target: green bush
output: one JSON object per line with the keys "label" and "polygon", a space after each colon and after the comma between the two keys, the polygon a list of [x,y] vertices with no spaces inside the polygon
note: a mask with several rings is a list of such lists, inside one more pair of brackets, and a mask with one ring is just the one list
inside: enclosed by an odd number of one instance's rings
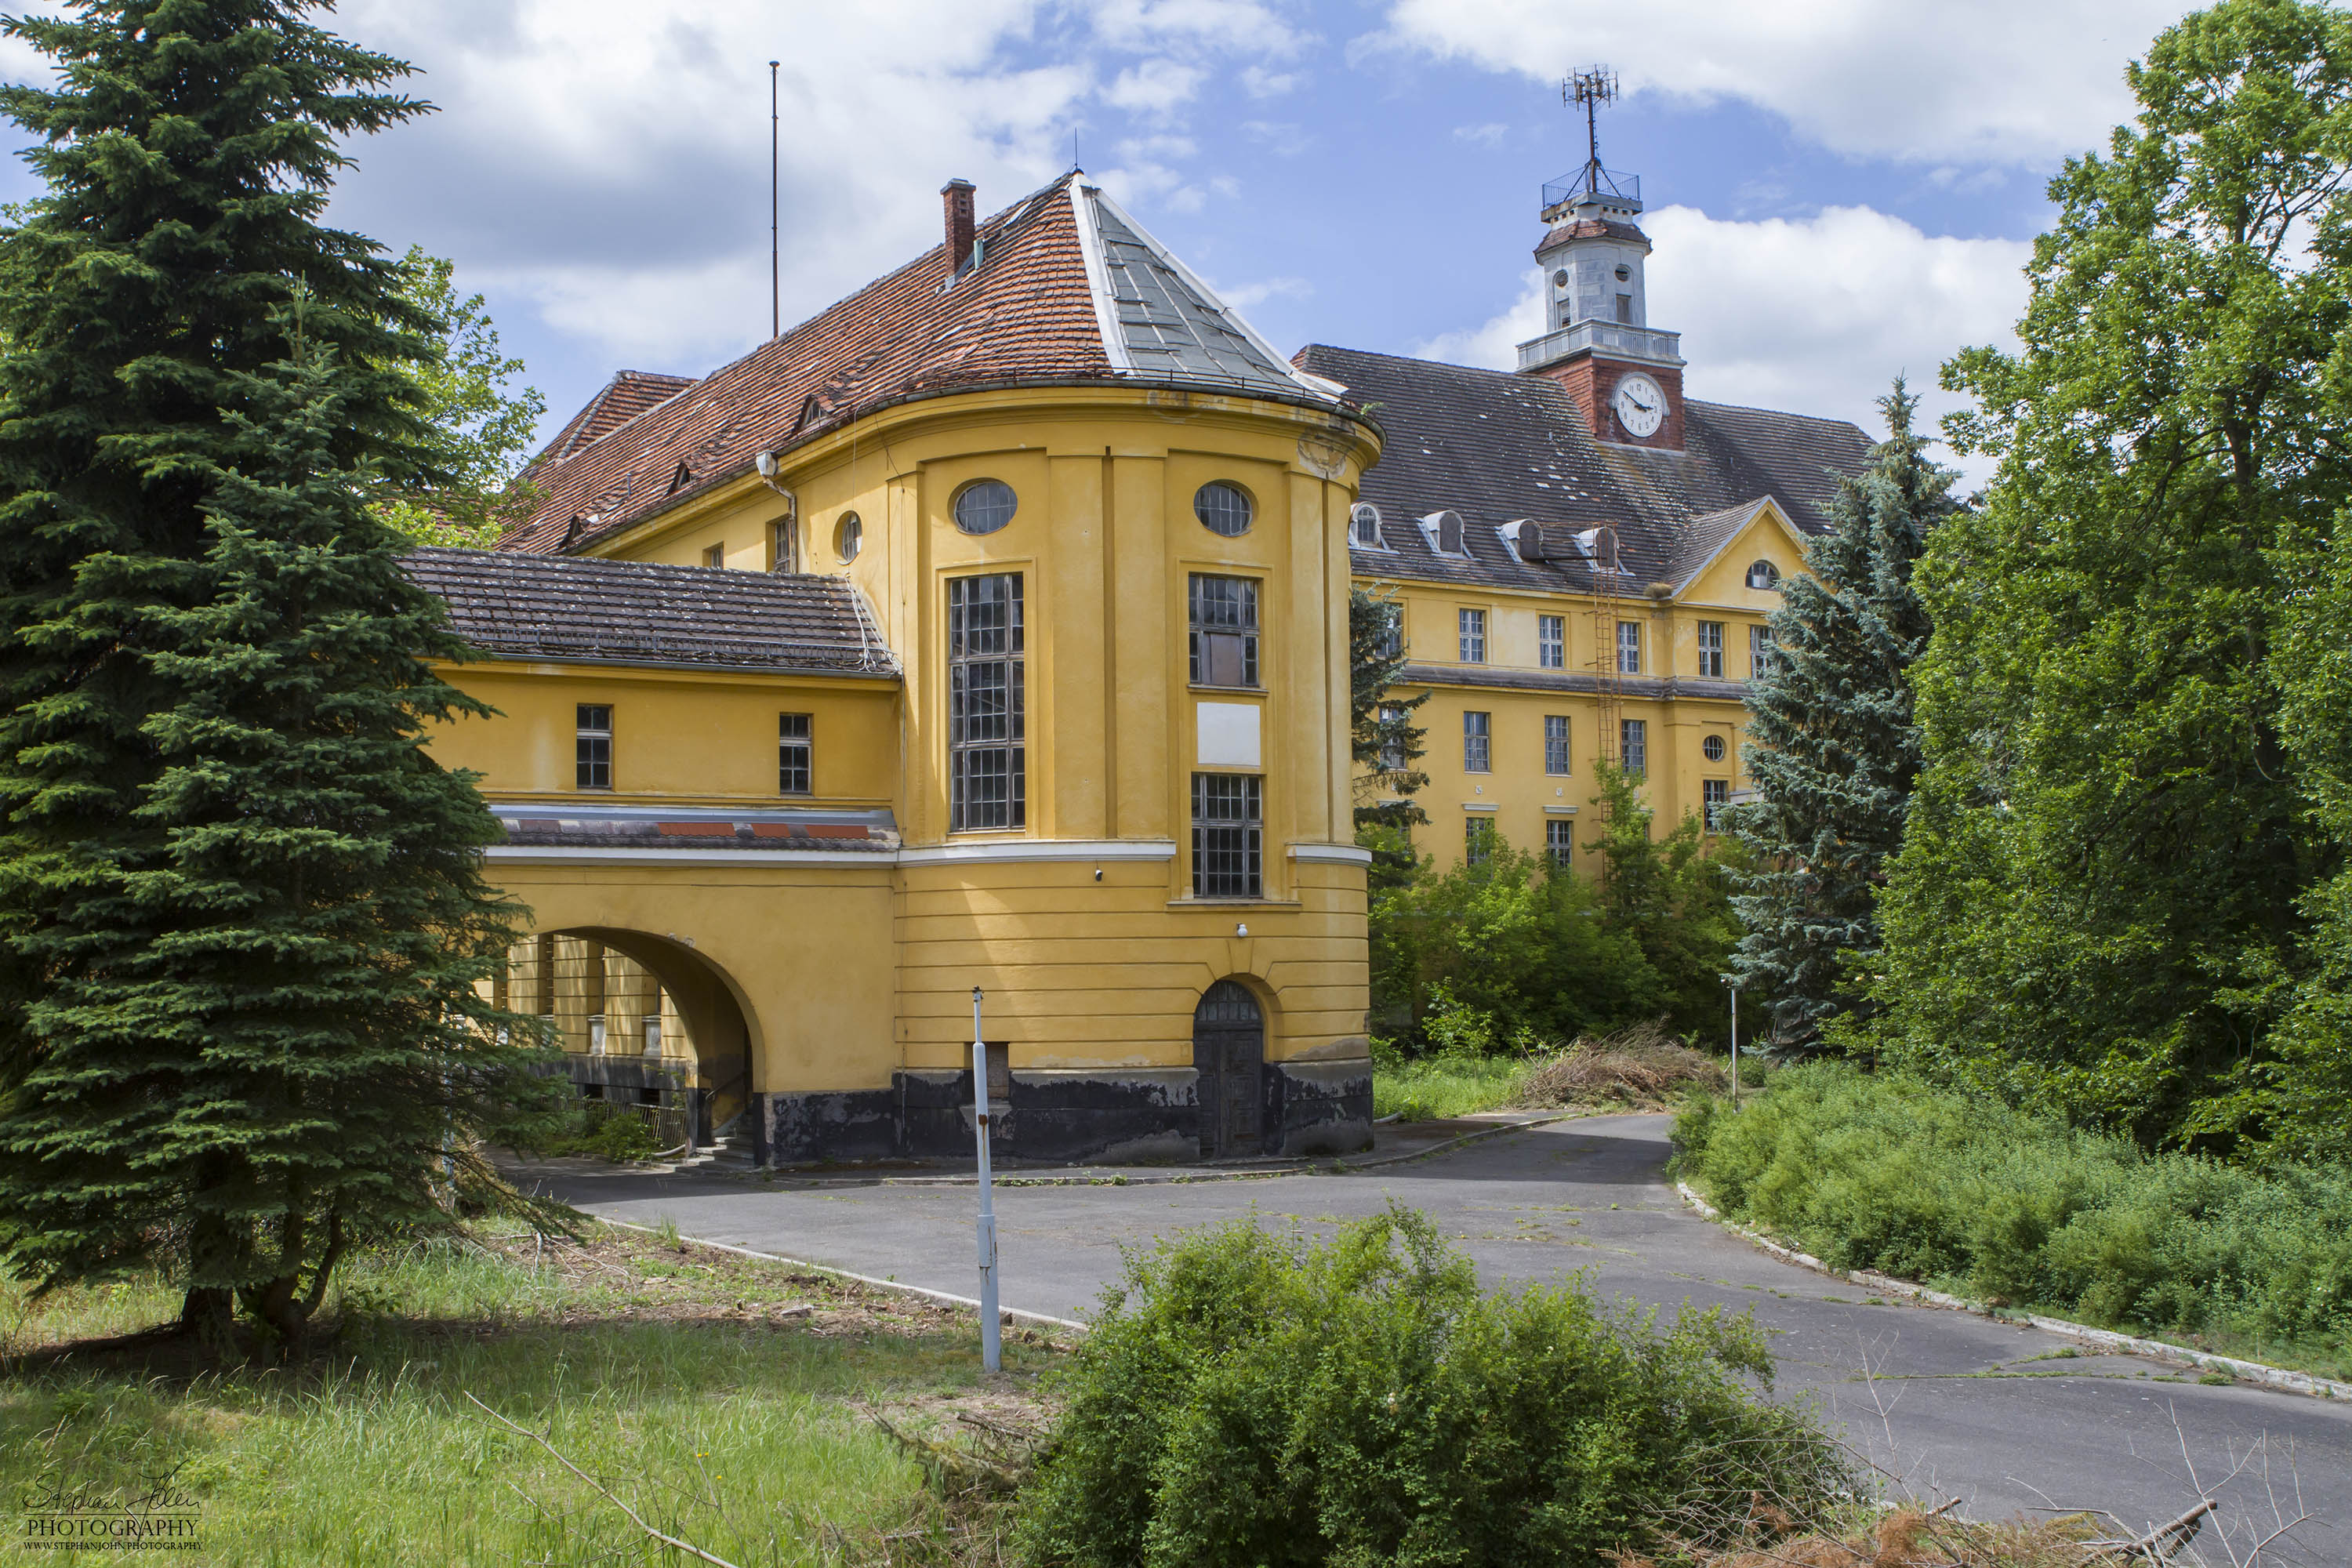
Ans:
{"label": "green bush", "polygon": [[618,1163],[643,1160],[661,1152],[664,1147],[651,1125],[645,1119],[604,1100],[583,1100],[579,1110],[560,1131],[538,1139],[538,1152],[550,1155],[583,1155]]}
{"label": "green bush", "polygon": [[2126,1138],[2100,1135],[1898,1073],[1866,1074],[1837,1063],[1780,1070],[1736,1115],[1720,1098],[1691,1103],[1675,1122],[1676,1165],[1727,1213],[1790,1237],[1833,1266],[1876,1270],[2131,1331],[2208,1338],[2333,1373],[2352,1367],[2352,1170],[2341,1165],[2227,1166],[2195,1154],[2146,1152]]}
{"label": "green bush", "polygon": [[1067,1405],[1052,1449],[1020,1500],[1018,1534],[1028,1562],[1062,1568],[1499,1563],[1602,1563],[1612,1551],[1742,1520],[1758,1491],[1801,1510],[1853,1486],[1837,1449],[1800,1415],[1759,1395],[1771,1371],[1761,1337],[1748,1320],[1689,1311],[1661,1336],[1648,1313],[1608,1310],[1572,1288],[1482,1296],[1469,1261],[1444,1246],[1424,1215],[1394,1207],[1322,1243],[1244,1221],[1130,1255],[1127,1273],[1059,1379]]}

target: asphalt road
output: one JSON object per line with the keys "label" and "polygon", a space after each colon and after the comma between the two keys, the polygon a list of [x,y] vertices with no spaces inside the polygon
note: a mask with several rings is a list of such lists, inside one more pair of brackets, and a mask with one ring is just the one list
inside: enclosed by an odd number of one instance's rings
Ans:
{"label": "asphalt road", "polygon": [[[2088,1352],[2062,1336],[1941,1309],[1887,1300],[1775,1259],[1690,1212],[1664,1179],[1665,1118],[1628,1115],[1552,1123],[1383,1170],[1177,1184],[999,1187],[1003,1305],[1063,1318],[1082,1318],[1121,1268],[1120,1247],[1255,1212],[1322,1227],[1376,1211],[1392,1198],[1430,1213],[1494,1284],[1561,1280],[1581,1271],[1598,1292],[1675,1310],[1719,1304],[1752,1313],[1774,1343],[1781,1395],[1812,1399],[1850,1443],[1937,1500],[1958,1495],[1969,1517],[1996,1518],[2046,1507],[2104,1509],[2139,1527],[2173,1519],[2201,1494],[2220,1497],[2234,1537],[2309,1511],[2285,1560],[2352,1563],[2352,1405],[2245,1386],[2203,1386],[2165,1363]],[[557,1193],[592,1214],[649,1224],[673,1220],[684,1234],[969,1296],[975,1290],[972,1188],[873,1182],[796,1185],[746,1178],[541,1170]],[[2210,1533],[2198,1543],[2215,1563],[2231,1560]]]}

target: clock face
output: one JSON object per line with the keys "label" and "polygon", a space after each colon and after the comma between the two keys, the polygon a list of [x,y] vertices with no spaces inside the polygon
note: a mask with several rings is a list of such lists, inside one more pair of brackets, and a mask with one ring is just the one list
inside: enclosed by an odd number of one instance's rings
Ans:
{"label": "clock face", "polygon": [[1657,383],[1644,374],[1635,374],[1623,376],[1615,384],[1611,404],[1620,426],[1633,438],[1645,438],[1654,434],[1664,423],[1666,407],[1665,395]]}

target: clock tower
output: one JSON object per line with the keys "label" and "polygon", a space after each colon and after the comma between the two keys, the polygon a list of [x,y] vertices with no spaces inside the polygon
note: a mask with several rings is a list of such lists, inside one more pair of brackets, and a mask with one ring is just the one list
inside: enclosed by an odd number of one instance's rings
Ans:
{"label": "clock tower", "polygon": [[[1643,210],[1639,177],[1602,168],[1595,133],[1584,169],[1544,186],[1540,216],[1549,228],[1534,253],[1542,272],[1546,317],[1543,333],[1517,346],[1518,369],[1561,382],[1580,407],[1596,439],[1614,444],[1681,449],[1684,444],[1679,333],[1651,329],[1647,324],[1644,264],[1652,246],[1635,221]],[[1570,100],[1586,108],[1591,132],[1593,109],[1615,96],[1614,78],[1600,70],[1580,73],[1568,84]]]}

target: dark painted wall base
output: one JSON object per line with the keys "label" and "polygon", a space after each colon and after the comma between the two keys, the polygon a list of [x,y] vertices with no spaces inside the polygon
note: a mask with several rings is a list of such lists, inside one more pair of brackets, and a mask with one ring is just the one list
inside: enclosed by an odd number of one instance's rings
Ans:
{"label": "dark painted wall base", "polygon": [[[1000,1160],[1063,1163],[1171,1163],[1199,1159],[1200,1112],[1192,1068],[1020,1071],[1011,1074],[1011,1105],[992,1107],[992,1152]],[[762,1166],[913,1158],[969,1158],[973,1149],[971,1073],[966,1070],[920,1069],[896,1071],[889,1089],[758,1093],[750,1110],[754,1158]],[[1297,1156],[1359,1152],[1371,1143],[1371,1088],[1369,1061],[1269,1063],[1265,1069],[1263,1148],[1268,1155]]]}

